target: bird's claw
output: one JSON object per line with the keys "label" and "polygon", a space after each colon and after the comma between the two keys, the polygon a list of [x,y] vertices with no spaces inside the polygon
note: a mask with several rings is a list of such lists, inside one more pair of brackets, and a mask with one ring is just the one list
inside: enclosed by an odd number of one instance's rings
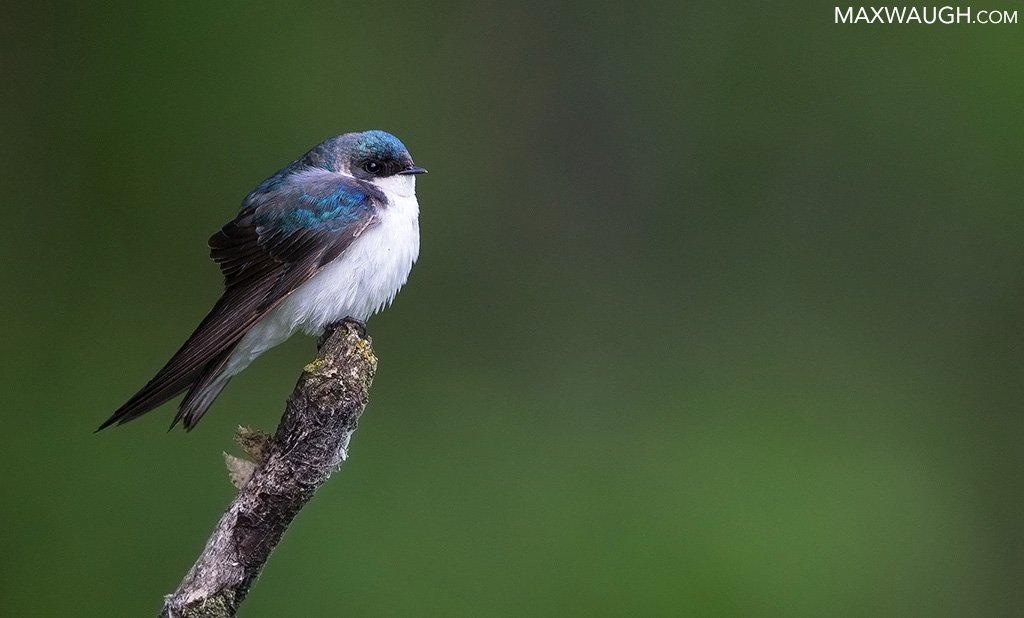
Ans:
{"label": "bird's claw", "polygon": [[327,325],[323,333],[319,338],[317,342],[317,347],[320,348],[340,325],[344,325],[350,329],[354,329],[359,336],[364,339],[369,340],[366,323],[360,319],[349,316],[337,322]]}
{"label": "bird's claw", "polygon": [[367,326],[365,321],[350,316],[343,319],[342,323],[354,328],[359,335],[364,339],[368,339],[367,332]]}

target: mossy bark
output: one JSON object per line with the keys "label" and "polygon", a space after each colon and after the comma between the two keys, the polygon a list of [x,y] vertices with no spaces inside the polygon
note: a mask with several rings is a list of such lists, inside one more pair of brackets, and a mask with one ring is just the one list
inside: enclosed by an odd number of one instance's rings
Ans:
{"label": "mossy bark", "polygon": [[222,618],[234,616],[262,568],[294,517],[346,458],[349,442],[365,406],[377,363],[368,338],[355,322],[344,321],[329,327],[319,342],[319,353],[316,361],[306,366],[287,404],[284,415],[263,456],[221,519],[199,558],[174,593],[166,597],[160,618]]}

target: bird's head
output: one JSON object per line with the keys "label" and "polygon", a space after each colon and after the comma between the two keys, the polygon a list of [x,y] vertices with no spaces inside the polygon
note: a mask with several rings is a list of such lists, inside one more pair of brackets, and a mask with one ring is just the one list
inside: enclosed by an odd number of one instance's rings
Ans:
{"label": "bird's head", "polygon": [[414,176],[427,171],[415,165],[410,154],[402,142],[389,133],[377,129],[358,133],[350,133],[340,136],[336,144],[338,171],[375,184],[386,190],[394,191],[400,194],[411,194],[414,190]]}

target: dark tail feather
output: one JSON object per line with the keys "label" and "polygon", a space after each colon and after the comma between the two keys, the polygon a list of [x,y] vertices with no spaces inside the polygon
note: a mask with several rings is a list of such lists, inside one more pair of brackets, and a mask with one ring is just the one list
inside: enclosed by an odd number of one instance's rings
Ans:
{"label": "dark tail feather", "polygon": [[186,431],[191,431],[226,385],[232,376],[222,376],[223,370],[235,346],[232,345],[207,364],[194,382],[180,405],[169,430],[174,428],[181,421]]}
{"label": "dark tail feather", "polygon": [[135,419],[152,410],[185,391],[200,375],[200,371],[196,370],[176,381],[152,391],[151,386],[160,376],[156,377],[123,405],[109,418],[97,428],[97,432],[113,424],[123,424]]}
{"label": "dark tail feather", "polygon": [[145,386],[122,406],[96,430],[97,432],[114,424],[123,424],[135,419],[156,408],[185,391],[189,391],[182,403],[171,427],[172,428],[183,419],[186,430],[191,430],[226,384],[229,378],[224,378],[217,385],[212,384],[223,368],[235,345],[231,345],[205,365],[168,384],[161,384],[164,372],[160,372]]}

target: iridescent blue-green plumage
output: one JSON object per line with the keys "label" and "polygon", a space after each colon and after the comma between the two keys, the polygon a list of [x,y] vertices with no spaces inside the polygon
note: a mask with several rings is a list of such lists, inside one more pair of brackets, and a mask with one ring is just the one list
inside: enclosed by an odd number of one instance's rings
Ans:
{"label": "iridescent blue-green plumage", "polygon": [[320,231],[335,232],[342,230],[372,211],[374,204],[368,191],[362,188],[344,185],[339,185],[322,193],[309,193],[304,191],[284,210],[265,209],[254,216],[254,223],[258,226],[274,227],[280,230],[287,231],[302,228]]}

